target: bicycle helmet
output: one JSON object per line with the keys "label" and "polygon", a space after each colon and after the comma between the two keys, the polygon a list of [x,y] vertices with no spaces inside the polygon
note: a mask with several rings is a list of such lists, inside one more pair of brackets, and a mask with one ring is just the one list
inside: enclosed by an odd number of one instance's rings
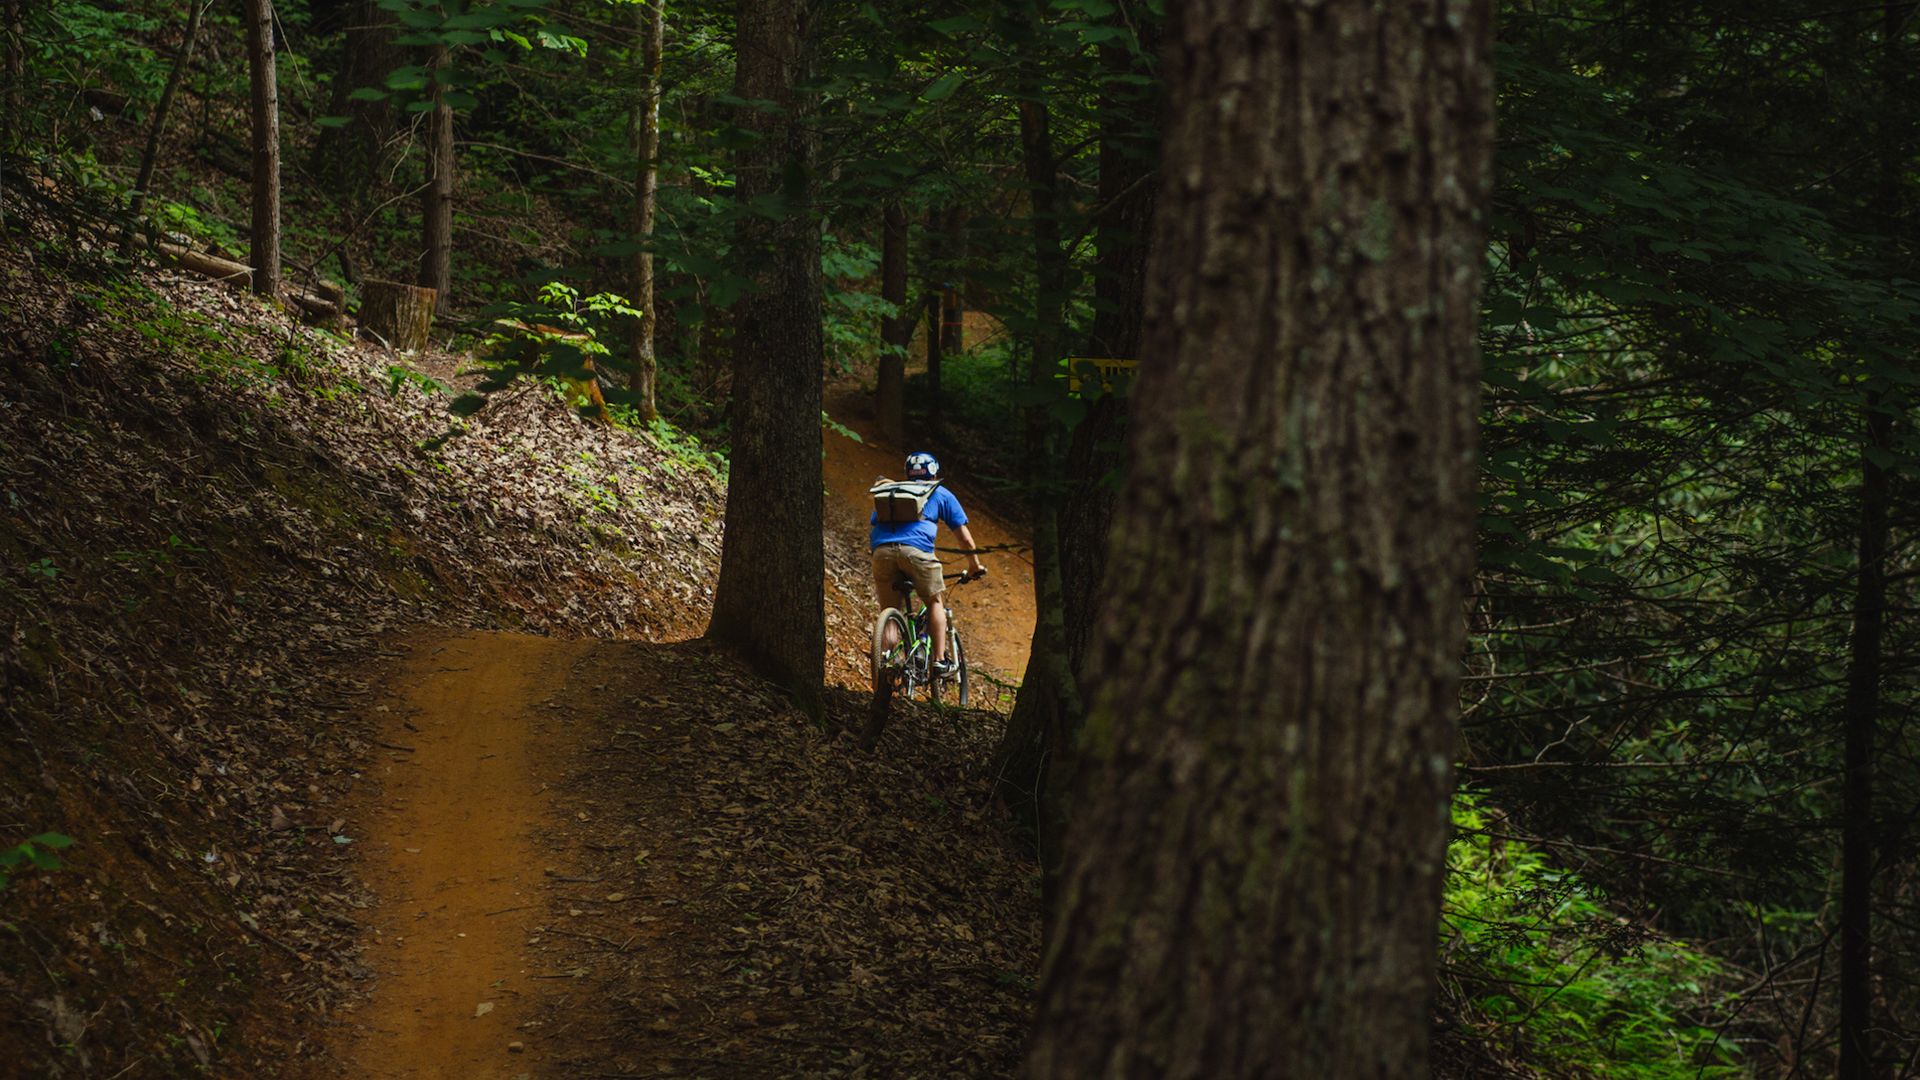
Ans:
{"label": "bicycle helmet", "polygon": [[940,465],[932,454],[925,452],[915,452],[907,456],[905,464],[908,477],[914,479],[938,479],[940,472]]}

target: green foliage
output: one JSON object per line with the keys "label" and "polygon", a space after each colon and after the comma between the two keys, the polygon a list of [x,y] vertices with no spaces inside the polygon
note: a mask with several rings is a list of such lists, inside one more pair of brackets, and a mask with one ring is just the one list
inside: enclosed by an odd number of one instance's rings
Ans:
{"label": "green foliage", "polygon": [[1715,1027],[1715,1008],[1724,999],[1722,964],[1698,950],[1664,937],[1608,910],[1598,892],[1577,876],[1554,867],[1538,849],[1507,837],[1505,818],[1483,812],[1477,795],[1464,791],[1455,799],[1441,942],[1449,988],[1496,1031],[1520,1035],[1531,1049],[1530,1058],[1559,1072],[1645,1080],[1744,1076],[1733,1043]]}
{"label": "green foliage", "polygon": [[[478,345],[489,374],[477,390],[457,398],[451,407],[457,416],[471,415],[484,404],[486,397],[524,376],[548,380],[576,409],[591,407],[583,386],[598,379],[599,366],[618,367],[600,336],[612,329],[614,321],[636,318],[640,313],[615,293],[598,293],[583,297],[577,289],[556,280],[540,286],[535,300],[502,304],[490,310],[494,329]],[[620,392],[606,391],[610,401]]]}
{"label": "green foliage", "polygon": [[723,481],[727,476],[728,462],[725,452],[708,448],[695,436],[679,428],[664,418],[656,418],[644,429],[653,443],[667,454],[666,463],[672,468],[703,471]]}
{"label": "green foliage", "polygon": [[70,837],[56,832],[45,832],[32,837],[10,848],[0,848],[0,892],[8,888],[12,878],[29,869],[48,871],[60,869],[64,865],[55,852],[71,847],[75,841]]}

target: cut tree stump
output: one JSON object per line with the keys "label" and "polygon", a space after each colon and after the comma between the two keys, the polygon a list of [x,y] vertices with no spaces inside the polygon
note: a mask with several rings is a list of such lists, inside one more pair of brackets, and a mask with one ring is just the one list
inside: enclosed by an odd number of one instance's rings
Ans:
{"label": "cut tree stump", "polygon": [[435,289],[388,281],[368,279],[361,286],[362,301],[359,314],[360,326],[396,350],[421,350],[427,345],[437,295]]}

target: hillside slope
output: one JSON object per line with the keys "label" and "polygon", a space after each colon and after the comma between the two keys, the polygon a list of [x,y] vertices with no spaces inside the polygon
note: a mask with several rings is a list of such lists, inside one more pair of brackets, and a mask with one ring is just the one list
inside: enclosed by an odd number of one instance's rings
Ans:
{"label": "hillside slope", "polygon": [[[250,297],[192,280],[81,273],[14,250],[0,256],[0,694],[8,724],[0,730],[0,848],[49,829],[74,837],[61,869],[16,871],[0,903],[0,1060],[30,1062],[30,1075],[111,1075],[119,1071],[279,1075],[338,1038],[324,1019],[363,993],[372,973],[360,950],[379,898],[364,884],[358,815],[382,796],[369,780],[394,712],[381,697],[397,634],[428,626],[671,641],[700,631],[719,545],[722,481],[690,451],[582,422],[539,386],[505,393],[436,451],[422,445],[447,429],[445,403],[387,354],[301,329]],[[840,678],[856,681],[867,598],[850,538],[831,541],[830,622]],[[987,733],[927,743],[955,768]],[[1020,857],[990,828],[976,838],[1017,879]],[[790,725],[776,739],[819,739]],[[995,935],[1032,941],[1032,926]]]}

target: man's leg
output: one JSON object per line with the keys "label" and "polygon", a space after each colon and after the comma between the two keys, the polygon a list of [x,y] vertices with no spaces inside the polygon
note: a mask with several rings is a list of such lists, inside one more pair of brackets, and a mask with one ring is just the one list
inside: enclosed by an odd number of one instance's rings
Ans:
{"label": "man's leg", "polygon": [[926,604],[929,612],[929,627],[932,638],[933,659],[937,662],[945,658],[948,642],[946,608],[941,595],[937,594]]}

